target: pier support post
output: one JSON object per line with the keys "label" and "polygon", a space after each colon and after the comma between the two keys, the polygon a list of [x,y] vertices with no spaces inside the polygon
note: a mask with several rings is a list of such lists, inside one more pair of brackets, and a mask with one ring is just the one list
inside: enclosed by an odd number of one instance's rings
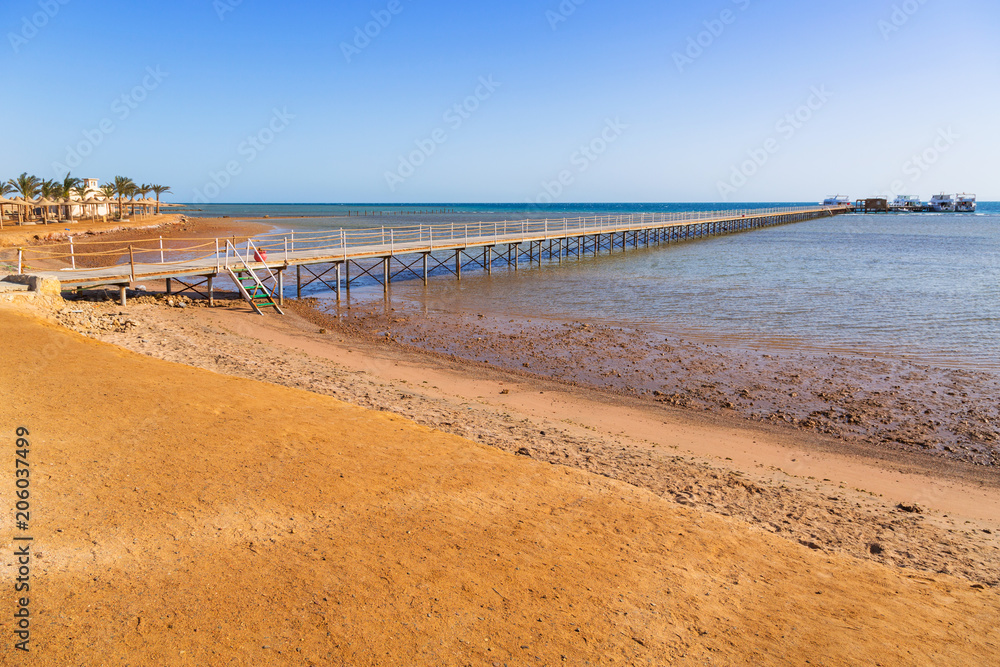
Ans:
{"label": "pier support post", "polygon": [[493,246],[486,246],[484,249],[484,264],[486,269],[487,275],[492,275],[492,260]]}
{"label": "pier support post", "polygon": [[423,283],[426,287],[428,283],[428,257],[430,253],[424,252],[422,259],[422,269]]}
{"label": "pier support post", "polygon": [[301,300],[301,288],[302,284],[301,273],[301,265],[296,265],[296,298]]}
{"label": "pier support post", "polygon": [[120,304],[122,307],[126,306],[126,295],[127,285],[119,285],[120,297]]}
{"label": "pier support post", "polygon": [[[279,269],[277,273],[277,283],[278,297],[279,307],[284,305],[284,269]],[[211,282],[211,276],[207,279]]]}
{"label": "pier support post", "polygon": [[166,278],[165,283],[166,294],[171,296],[172,292],[172,282],[171,278]]}
{"label": "pier support post", "polygon": [[515,273],[519,268],[519,244],[512,246],[514,254],[514,267]]}
{"label": "pier support post", "polygon": [[207,282],[209,302],[209,307],[214,307],[214,274],[207,276]]}
{"label": "pier support post", "polygon": [[338,262],[335,269],[336,271],[336,300],[339,302],[341,299],[341,275],[342,263]]}
{"label": "pier support post", "polygon": [[461,278],[461,250],[456,248],[455,255],[455,270],[457,278],[460,282]]}
{"label": "pier support post", "polygon": [[344,264],[345,272],[345,289],[347,297],[350,298],[350,287],[351,283],[350,270],[350,260],[346,260]]}
{"label": "pier support post", "polygon": [[384,291],[387,293],[389,289],[390,277],[390,269],[389,265],[390,257],[383,258],[383,277]]}

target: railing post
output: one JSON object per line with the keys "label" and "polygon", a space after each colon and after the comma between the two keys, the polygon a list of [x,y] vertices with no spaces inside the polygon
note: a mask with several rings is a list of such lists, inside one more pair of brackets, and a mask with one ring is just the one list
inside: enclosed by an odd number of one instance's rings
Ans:
{"label": "railing post", "polygon": [[18,255],[17,266],[19,275],[23,274],[23,249],[18,247]]}
{"label": "railing post", "polygon": [[135,280],[135,267],[133,250],[133,246],[129,244],[130,269],[130,278],[133,283]]}
{"label": "railing post", "polygon": [[287,236],[284,239],[284,248],[285,264],[288,265],[289,253],[289,240]]}
{"label": "railing post", "polygon": [[390,254],[394,254],[394,230],[390,228]]}
{"label": "railing post", "polygon": [[219,252],[219,240],[217,237],[215,240],[215,255],[217,262],[216,273],[220,272],[221,266],[221,260]]}
{"label": "railing post", "polygon": [[[347,260],[347,251],[346,232],[342,227],[341,232],[341,240],[345,261]],[[348,284],[349,286],[349,281]]]}
{"label": "railing post", "polygon": [[71,253],[71,257],[72,267],[75,271],[76,268],[75,263],[75,253],[74,249],[73,236],[69,236],[69,241]]}
{"label": "railing post", "polygon": [[294,252],[295,250],[295,243],[294,230],[292,230],[291,233],[291,251]]}
{"label": "railing post", "polygon": [[164,258],[163,238],[160,235],[159,240],[159,245],[161,261],[161,264],[165,263]]}

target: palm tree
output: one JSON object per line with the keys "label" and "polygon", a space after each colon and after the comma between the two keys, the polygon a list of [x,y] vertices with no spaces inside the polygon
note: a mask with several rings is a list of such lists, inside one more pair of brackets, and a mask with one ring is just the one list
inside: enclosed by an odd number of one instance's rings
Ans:
{"label": "palm tree", "polygon": [[[146,200],[147,196],[151,189],[151,186],[148,184],[143,184],[136,187],[136,193],[141,196],[141,199]],[[142,206],[144,214],[147,207],[144,203]]]}
{"label": "palm tree", "polygon": [[135,186],[134,182],[129,178],[121,176],[115,176],[114,183],[115,194],[118,200],[119,219],[124,218],[122,202],[123,197],[128,197],[131,191],[131,188]]}
{"label": "palm tree", "polygon": [[[38,194],[40,186],[40,180],[35,176],[30,176],[25,172],[15,179],[11,179],[8,183],[25,201],[25,220],[27,217],[28,202]],[[19,211],[19,224],[22,222],[20,210]]]}
{"label": "palm tree", "polygon": [[84,181],[77,179],[78,183],[72,188],[70,194],[77,197],[81,203],[81,218],[86,218],[86,204],[84,203],[88,197],[89,191]]}
{"label": "palm tree", "polygon": [[156,206],[156,215],[160,215],[160,195],[171,192],[171,190],[169,186],[155,184],[149,186],[151,191],[155,193],[157,205]]}
{"label": "palm tree", "polygon": [[[43,199],[52,199],[58,197],[62,185],[53,180],[46,179],[40,182],[39,191]],[[48,223],[47,219],[49,206],[42,206],[44,224]]]}
{"label": "palm tree", "polygon": [[130,201],[128,202],[130,205],[130,216],[135,216],[135,200],[139,190],[139,186],[134,183],[135,182],[130,182],[127,188],[126,193]]}
{"label": "palm tree", "polygon": [[[104,196],[107,202],[111,202],[114,198],[117,192],[115,185],[111,184],[105,184],[99,188],[100,193]],[[106,202],[106,215],[110,215],[110,204]]]}
{"label": "palm tree", "polygon": [[[69,202],[71,199],[74,189],[81,183],[81,179],[71,177],[70,173],[67,173],[61,184],[57,183],[59,192],[59,196]],[[72,222],[72,205],[67,203],[66,207],[67,217]]]}

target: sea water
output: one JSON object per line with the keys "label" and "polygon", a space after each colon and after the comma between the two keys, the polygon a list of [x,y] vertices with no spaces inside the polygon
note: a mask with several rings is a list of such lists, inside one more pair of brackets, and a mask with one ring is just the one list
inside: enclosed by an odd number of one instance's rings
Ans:
{"label": "sea water", "polygon": [[[908,356],[952,366],[1000,370],[1000,204],[981,203],[978,214],[910,214],[844,215],[732,235],[579,259],[545,260],[541,266],[515,272],[497,266],[490,277],[482,271],[465,270],[461,281],[441,270],[425,288],[420,280],[392,282],[391,298],[425,309],[449,312],[490,312],[514,317],[601,322],[731,343]],[[334,209],[316,206],[232,208],[231,216],[274,216],[290,209],[319,218],[273,221],[276,225],[299,230],[427,223],[507,220],[764,207],[791,204],[597,204],[543,207],[436,204],[404,207],[352,205]],[[381,287],[353,290],[354,299],[381,295]],[[342,211],[367,211],[369,217],[335,218]],[[451,209],[455,213],[432,215],[411,212],[432,209]],[[409,211],[394,220],[389,211]],[[217,214],[221,208],[206,207],[206,214]],[[370,215],[383,210],[383,221]]]}

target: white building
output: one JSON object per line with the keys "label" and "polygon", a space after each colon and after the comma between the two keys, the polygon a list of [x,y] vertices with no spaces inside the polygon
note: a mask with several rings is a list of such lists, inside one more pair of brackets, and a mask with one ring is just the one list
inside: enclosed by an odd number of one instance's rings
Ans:
{"label": "white building", "polygon": [[[93,204],[85,206],[72,206],[72,216],[75,218],[86,216],[106,216],[112,214],[112,207],[107,204]],[[84,178],[82,181],[85,195],[84,199],[104,199],[104,195],[100,190],[99,179],[93,178]],[[74,193],[71,198],[77,202],[81,199]]]}

